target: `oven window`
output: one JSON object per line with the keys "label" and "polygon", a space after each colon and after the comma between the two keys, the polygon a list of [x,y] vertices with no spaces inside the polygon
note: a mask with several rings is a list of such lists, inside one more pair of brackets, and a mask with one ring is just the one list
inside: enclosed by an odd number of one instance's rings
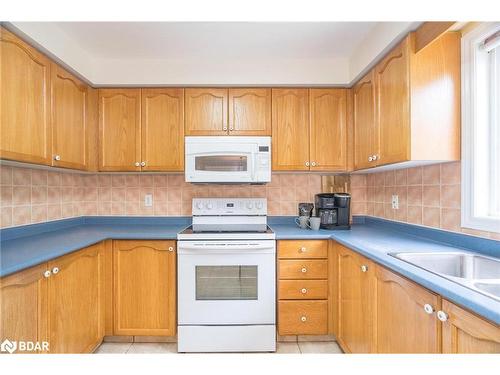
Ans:
{"label": "oven window", "polygon": [[196,300],[257,300],[257,280],[258,270],[256,265],[234,266],[196,266]]}
{"label": "oven window", "polygon": [[244,171],[248,171],[248,157],[241,155],[220,155],[216,156],[195,156],[195,170],[202,171],[220,171],[225,172]]}

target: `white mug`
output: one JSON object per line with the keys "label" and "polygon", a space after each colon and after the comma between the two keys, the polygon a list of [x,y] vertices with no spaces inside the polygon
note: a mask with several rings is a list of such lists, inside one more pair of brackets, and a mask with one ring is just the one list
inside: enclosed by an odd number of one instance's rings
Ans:
{"label": "white mug", "polygon": [[310,218],[309,219],[307,225],[310,229],[314,231],[318,231],[320,229],[321,219],[320,217],[312,217]]}
{"label": "white mug", "polygon": [[297,218],[295,218],[295,222],[300,228],[305,229],[307,228],[308,224],[309,216],[300,216]]}

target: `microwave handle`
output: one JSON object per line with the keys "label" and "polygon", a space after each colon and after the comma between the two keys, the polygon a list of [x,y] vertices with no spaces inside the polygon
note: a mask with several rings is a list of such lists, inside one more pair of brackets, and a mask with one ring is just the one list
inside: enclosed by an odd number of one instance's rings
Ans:
{"label": "microwave handle", "polygon": [[251,160],[252,165],[251,174],[251,181],[255,181],[255,176],[256,170],[255,172],[256,166],[256,161],[255,163],[256,153],[254,152],[253,151],[251,155],[252,157],[252,162]]}

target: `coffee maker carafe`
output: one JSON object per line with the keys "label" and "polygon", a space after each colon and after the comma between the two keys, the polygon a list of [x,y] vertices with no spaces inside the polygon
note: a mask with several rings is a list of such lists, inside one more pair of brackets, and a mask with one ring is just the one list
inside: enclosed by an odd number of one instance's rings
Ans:
{"label": "coffee maker carafe", "polygon": [[350,229],[350,202],[351,198],[350,194],[344,193],[323,193],[315,195],[315,202],[316,216],[321,218],[320,228],[325,229]]}

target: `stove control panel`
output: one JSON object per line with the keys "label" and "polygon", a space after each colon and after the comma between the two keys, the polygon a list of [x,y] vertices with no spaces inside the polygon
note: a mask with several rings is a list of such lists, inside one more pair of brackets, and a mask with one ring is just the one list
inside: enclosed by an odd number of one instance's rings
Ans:
{"label": "stove control panel", "polygon": [[238,215],[240,216],[267,215],[267,202],[266,198],[193,198],[192,205],[192,216],[227,216],[229,215],[234,216]]}

